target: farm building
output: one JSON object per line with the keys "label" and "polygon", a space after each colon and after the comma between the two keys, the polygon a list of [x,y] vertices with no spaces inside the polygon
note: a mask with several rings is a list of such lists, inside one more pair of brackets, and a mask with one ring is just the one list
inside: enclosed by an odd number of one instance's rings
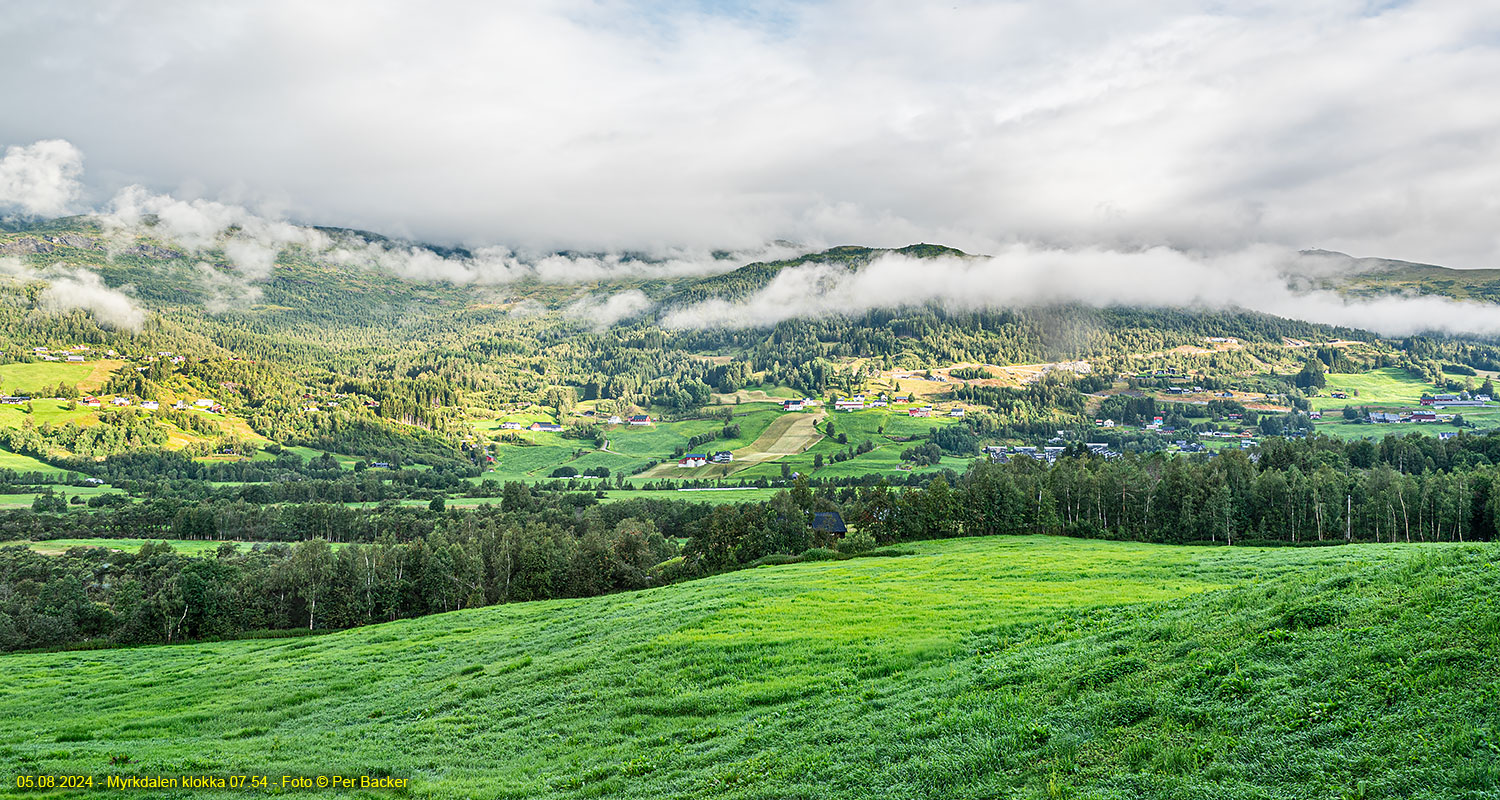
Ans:
{"label": "farm building", "polygon": [[629,424],[635,426],[643,426],[652,424],[651,418],[647,415],[634,415],[629,419]]}
{"label": "farm building", "polygon": [[782,407],[783,411],[802,411],[804,407],[802,400],[787,400],[782,403]]}
{"label": "farm building", "polygon": [[811,528],[814,532],[830,534],[835,538],[841,538],[847,533],[847,529],[839,512],[833,511],[829,512],[814,512]]}
{"label": "farm building", "polygon": [[679,460],[678,465],[679,468],[693,468],[705,466],[708,462],[707,456],[703,454],[688,454]]}
{"label": "farm building", "polygon": [[558,432],[563,429],[561,425],[553,423],[534,422],[528,430],[542,432]]}

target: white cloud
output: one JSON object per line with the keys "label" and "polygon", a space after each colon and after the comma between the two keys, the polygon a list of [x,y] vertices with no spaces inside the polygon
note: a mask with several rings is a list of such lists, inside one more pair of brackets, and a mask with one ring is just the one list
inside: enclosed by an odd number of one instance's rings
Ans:
{"label": "white cloud", "polygon": [[0,212],[9,209],[30,216],[54,217],[65,215],[72,210],[80,192],[83,154],[67,140],[42,140],[27,146],[9,146],[0,160]]}
{"label": "white cloud", "polygon": [[270,276],[277,255],[288,246],[297,244],[318,252],[329,246],[329,238],[317,230],[259,214],[241,206],[203,199],[183,200],[170,195],[153,193],[134,184],[117,193],[100,219],[108,229],[135,234],[144,232],[195,252],[221,247],[227,260],[248,280],[262,280]]}
{"label": "white cloud", "polygon": [[645,294],[636,290],[627,290],[602,299],[592,295],[580,299],[569,305],[564,311],[567,316],[587,322],[595,331],[602,331],[621,321],[638,315],[651,308],[653,304]]}
{"label": "white cloud", "polygon": [[0,118],[0,142],[66,137],[89,153],[98,197],[134,182],[183,196],[222,197],[249,208],[268,202],[294,219],[531,252],[745,248],[778,238],[821,244],[899,245],[925,239],[990,253],[1011,242],[1131,249],[1155,245],[1228,252],[1259,242],[1293,248],[1313,246],[1462,267],[1498,267],[1500,192],[1500,18],[1488,4],[1454,0],[1220,3],[1216,0],[1167,0],[1103,6],[1076,0],[921,4],[876,0],[719,6],[576,0],[519,3],[271,0],[263,3],[31,4],[10,10],[1,56],[12,106],[28,111]]}
{"label": "white cloud", "polygon": [[1161,247],[1131,252],[1096,248],[1046,249],[1016,245],[990,258],[913,259],[893,254],[880,257],[856,273],[839,266],[811,265],[784,269],[765,288],[740,301],[711,300],[665,312],[662,323],[671,328],[764,327],[786,319],[835,315],[856,316],[872,309],[936,303],[955,309],[1035,306],[1060,303],[1157,307],[1242,308],[1313,322],[1354,327],[1393,337],[1429,331],[1500,336],[1500,306],[1433,296],[1411,297],[1345,298],[1331,291],[1294,291],[1287,286],[1286,274],[1329,273],[1331,264],[1272,247],[1260,246],[1218,255],[1193,254]]}
{"label": "white cloud", "polygon": [[76,309],[87,310],[102,326],[137,331],[144,325],[146,314],[132,297],[120,290],[108,287],[98,275],[83,269],[55,267],[36,270],[16,258],[0,258],[0,275],[22,282],[39,281],[47,284],[38,297],[38,307],[49,313],[61,313]]}

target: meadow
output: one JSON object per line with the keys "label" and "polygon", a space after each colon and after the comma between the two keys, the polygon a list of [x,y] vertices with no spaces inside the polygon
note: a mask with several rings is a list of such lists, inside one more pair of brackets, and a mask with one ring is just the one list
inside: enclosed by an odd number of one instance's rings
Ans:
{"label": "meadow", "polygon": [[81,363],[39,361],[30,363],[17,363],[0,366],[0,387],[4,392],[31,395],[49,395],[61,383],[76,386],[81,392],[97,392],[105,383],[112,372],[124,364],[121,360],[108,359]]}
{"label": "meadow", "polygon": [[[81,486],[61,485],[53,488],[56,493],[66,498],[77,496],[87,499],[96,496],[108,494],[125,494],[119,490],[103,486]],[[24,507],[30,507],[37,495],[36,491],[16,494],[0,494],[0,509]]]}
{"label": "meadow", "polygon": [[[597,450],[591,441],[565,438],[556,433],[517,431],[528,445],[496,444],[493,449],[496,460],[493,470],[486,472],[481,479],[537,481],[548,478],[553,470],[561,466],[571,467],[581,472],[597,467],[607,467],[612,475],[623,472],[628,475],[651,461],[672,462],[675,448],[685,447],[692,437],[718,431],[725,426],[720,418],[660,422],[647,426],[614,425],[604,427],[607,450]],[[733,422],[741,427],[739,436],[732,439],[717,439],[701,447],[710,450],[733,450],[750,445],[782,412],[772,407],[752,405],[743,410],[735,408]],[[662,476],[671,478],[686,477],[668,469]]]}
{"label": "meadow", "polygon": [[410,777],[413,796],[531,798],[634,797],[820,798],[1139,797],[1285,798],[1490,797],[1500,790],[1500,610],[1500,547],[1383,545],[1296,549],[1197,548],[1037,537],[990,537],[918,543],[889,556],[758,568],[640,592],[476,609],[307,638],[0,656],[0,774],[365,774]]}
{"label": "meadow", "polygon": [[[1417,406],[1424,391],[1431,394],[1434,390],[1430,384],[1412,376],[1402,368],[1390,367],[1357,374],[1331,373],[1326,375],[1326,386],[1310,401],[1313,409],[1326,411],[1340,411],[1345,406]],[[1348,398],[1335,398],[1331,395],[1336,391],[1348,394]]]}
{"label": "meadow", "polygon": [[[190,555],[213,554],[226,542],[209,540],[108,538],[69,538],[38,541],[0,542],[0,546],[22,545],[44,555],[59,555],[74,547],[100,547],[115,550],[135,552],[148,543],[157,544],[165,542],[178,552]],[[232,542],[238,546],[247,550],[257,545],[265,546],[269,543]],[[330,543],[333,549],[340,549],[344,543]]]}
{"label": "meadow", "polygon": [[54,474],[60,475],[66,471],[30,456],[0,448],[0,469],[8,469],[23,473],[34,472]]}

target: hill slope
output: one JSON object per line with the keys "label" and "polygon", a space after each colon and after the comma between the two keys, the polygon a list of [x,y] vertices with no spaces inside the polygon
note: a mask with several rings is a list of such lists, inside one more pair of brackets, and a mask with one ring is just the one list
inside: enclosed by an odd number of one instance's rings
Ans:
{"label": "hill slope", "polygon": [[1358,258],[1334,251],[1311,250],[1302,252],[1298,263],[1304,272],[1287,276],[1292,285],[1339,290],[1350,296],[1373,296],[1393,294],[1442,296],[1485,302],[1500,302],[1500,269],[1456,269],[1434,265],[1372,257]]}
{"label": "hill slope", "polygon": [[1500,653],[1496,548],[1383,545],[1310,550],[1232,550],[1018,537],[930,542],[906,556],[764,568],[646,592],[460,612],[306,639],[0,657],[0,772],[106,774],[111,756],[129,756],[131,773],[395,774],[412,778],[417,796],[558,797],[1478,797],[1500,789],[1500,713],[1495,709]]}

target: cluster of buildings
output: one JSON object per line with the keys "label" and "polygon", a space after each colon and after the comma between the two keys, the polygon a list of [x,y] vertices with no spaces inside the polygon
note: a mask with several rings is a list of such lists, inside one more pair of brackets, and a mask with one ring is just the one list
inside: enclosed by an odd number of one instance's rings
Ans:
{"label": "cluster of buildings", "polygon": [[[87,360],[87,354],[92,353],[91,348],[81,345],[66,350],[54,352],[43,346],[32,347],[33,356],[46,361],[57,362],[82,363]],[[118,355],[114,350],[109,350],[105,354],[110,357],[114,357]]]}
{"label": "cluster of buildings", "polygon": [[[982,453],[993,462],[1004,464],[1018,457],[1026,457],[1052,464],[1062,455],[1067,448],[1060,445],[1031,447],[1027,446],[986,446],[982,448]],[[1120,453],[1109,448],[1107,443],[1091,443],[1084,444],[1089,452],[1108,459],[1119,457]]]}
{"label": "cluster of buildings", "polygon": [[680,468],[692,468],[703,467],[710,463],[728,463],[733,460],[732,453],[728,451],[718,451],[711,454],[704,454],[692,453],[684,455],[676,465]]}
{"label": "cluster of buildings", "polygon": [[1453,407],[1486,407],[1492,400],[1489,395],[1477,394],[1471,396],[1455,394],[1440,394],[1430,397],[1425,397],[1420,400],[1420,405],[1438,408]]}
{"label": "cluster of buildings", "polygon": [[1441,417],[1432,411],[1426,410],[1409,411],[1405,409],[1393,412],[1379,411],[1371,411],[1368,416],[1371,423],[1415,423],[1451,421],[1451,415],[1445,415]]}

